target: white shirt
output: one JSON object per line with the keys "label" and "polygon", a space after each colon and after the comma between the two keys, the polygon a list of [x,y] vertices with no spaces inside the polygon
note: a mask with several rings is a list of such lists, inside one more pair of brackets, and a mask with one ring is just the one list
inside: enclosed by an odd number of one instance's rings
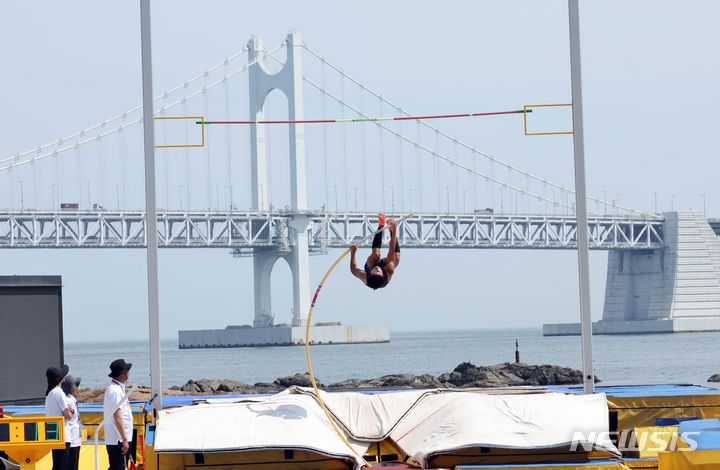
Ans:
{"label": "white shirt", "polygon": [[76,398],[72,395],[67,395],[67,399],[74,412],[70,420],[67,420],[65,424],[65,436],[66,442],[70,442],[71,447],[79,447],[82,443],[79,415]]}
{"label": "white shirt", "polygon": [[[64,418],[63,411],[67,408],[68,402],[65,394],[59,385],[51,390],[46,397],[45,404],[45,414],[49,417],[57,417],[61,416]],[[65,442],[70,442],[70,436],[68,432],[68,420],[65,420],[64,432],[65,434]]]}
{"label": "white shirt", "polygon": [[[115,445],[122,442],[122,437],[116,426],[115,422],[112,416],[113,409],[117,406],[125,395],[125,385],[113,379],[107,388],[105,394],[103,411],[105,423],[104,432],[106,444]],[[128,442],[132,441],[133,433],[133,422],[132,413],[129,401],[125,401],[120,408],[122,412],[123,426]]]}

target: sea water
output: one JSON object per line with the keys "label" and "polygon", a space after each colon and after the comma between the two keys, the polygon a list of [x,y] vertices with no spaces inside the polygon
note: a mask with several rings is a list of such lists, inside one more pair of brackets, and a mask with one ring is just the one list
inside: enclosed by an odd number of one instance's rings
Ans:
{"label": "sea water", "polygon": [[[313,372],[319,381],[328,384],[351,378],[375,378],[383,375],[401,373],[438,375],[453,370],[460,362],[469,361],[477,365],[489,365],[515,361],[515,340],[519,341],[520,361],[530,364],[549,364],[581,369],[580,337],[543,337],[540,329],[504,329],[500,330],[428,331],[424,332],[392,332],[390,343],[339,345],[319,345],[310,347]],[[674,383],[705,383],[708,377],[720,371],[719,350],[720,332],[597,336],[593,337],[595,374],[604,382],[646,383],[651,382]],[[184,384],[191,379],[234,379],[250,384],[273,381],[278,377],[308,371],[304,346],[255,347],[211,349],[179,349],[176,340],[161,341],[162,382],[164,387]],[[133,364],[129,383],[150,385],[148,342],[133,342],[86,342],[65,344],[65,361],[70,367],[70,374],[82,377],[82,388],[102,387],[108,383],[109,364],[116,358],[123,358]]]}

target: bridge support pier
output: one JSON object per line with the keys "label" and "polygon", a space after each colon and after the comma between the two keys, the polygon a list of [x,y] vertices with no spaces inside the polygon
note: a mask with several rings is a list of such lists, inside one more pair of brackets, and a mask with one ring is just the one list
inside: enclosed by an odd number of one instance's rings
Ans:
{"label": "bridge support pier", "polygon": [[293,281],[293,311],[292,326],[297,327],[306,326],[310,303],[309,247],[309,238],[308,229],[310,226],[310,217],[306,215],[296,214],[289,223],[290,231],[289,235],[291,242],[291,253],[286,257],[292,273]]}
{"label": "bridge support pier", "polygon": [[[609,254],[604,308],[602,320],[593,324],[593,334],[620,334],[695,331],[720,331],[720,240],[703,215],[696,212],[670,212],[664,214],[665,219],[664,228],[665,248],[656,250],[611,250]],[[544,336],[579,334],[579,324],[545,324],[543,328]]]}
{"label": "bridge support pier", "polygon": [[309,262],[307,229],[309,225],[309,217],[299,217],[292,220],[290,226],[294,233],[289,234],[294,245],[288,255],[281,255],[275,252],[257,252],[253,255],[254,285],[255,313],[253,327],[258,328],[266,328],[274,325],[274,316],[272,312],[271,285],[271,276],[274,265],[281,258],[287,261],[291,271],[293,286],[293,310],[292,327],[298,327],[305,326],[309,307]]}
{"label": "bridge support pier", "polygon": [[274,317],[272,313],[271,292],[271,275],[273,266],[280,256],[273,253],[268,253],[256,252],[253,256],[254,282],[255,316],[254,315],[253,327],[258,328],[271,327],[274,323]]}

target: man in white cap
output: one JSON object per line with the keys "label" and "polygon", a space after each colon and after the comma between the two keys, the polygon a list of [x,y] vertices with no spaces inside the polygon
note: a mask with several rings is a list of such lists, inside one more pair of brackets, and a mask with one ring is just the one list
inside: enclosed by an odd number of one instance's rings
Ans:
{"label": "man in white cap", "polygon": [[118,407],[125,395],[125,385],[129,377],[129,372],[132,366],[123,359],[117,359],[110,364],[111,372],[108,376],[112,379],[105,393],[104,400],[105,442],[109,460],[109,470],[123,470],[127,468],[127,456],[133,434],[133,421],[131,408],[128,400]]}
{"label": "man in white cap", "polygon": [[[71,419],[73,410],[67,400],[66,396],[61,387],[69,370],[67,364],[60,367],[51,367],[46,370],[47,385],[45,405],[45,414],[49,417],[64,417],[66,424]],[[53,465],[52,470],[66,470],[69,452],[70,440],[66,434],[65,439],[66,448],[52,449]]]}

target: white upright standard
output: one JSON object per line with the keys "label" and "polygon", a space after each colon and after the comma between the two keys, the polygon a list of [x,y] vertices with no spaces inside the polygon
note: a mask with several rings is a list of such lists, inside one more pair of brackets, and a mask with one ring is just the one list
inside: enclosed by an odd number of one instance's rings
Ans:
{"label": "white upright standard", "polygon": [[579,29],[579,11],[578,0],[568,0],[569,23],[571,76],[574,159],[576,203],[579,286],[581,317],[581,333],[583,384],[585,393],[594,393],[594,378],[592,354],[592,326],[590,305],[588,233],[585,178],[582,95]]}
{"label": "white upright standard", "polygon": [[162,388],[160,358],[158,272],[157,252],[158,248],[157,227],[157,214],[155,184],[154,131],[151,47],[151,29],[149,0],[141,0],[141,37],[142,59],[143,118],[145,170],[145,197],[146,203],[145,232],[147,239],[147,267],[150,367],[152,396],[156,399],[152,402],[153,416],[162,408]]}

